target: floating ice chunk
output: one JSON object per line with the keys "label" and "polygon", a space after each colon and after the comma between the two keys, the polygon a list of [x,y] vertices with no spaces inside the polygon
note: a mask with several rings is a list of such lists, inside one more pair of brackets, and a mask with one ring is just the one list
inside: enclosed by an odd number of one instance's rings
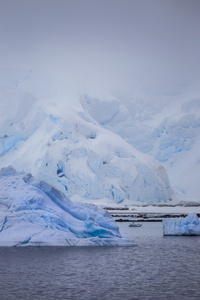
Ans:
{"label": "floating ice chunk", "polygon": [[194,212],[193,214],[189,214],[186,218],[168,218],[163,220],[163,234],[166,235],[200,235],[200,221],[198,217]]}
{"label": "floating ice chunk", "polygon": [[107,211],[102,210],[93,205],[85,204],[74,204],[63,194],[45,182],[37,180],[29,174],[22,173],[18,173],[11,167],[0,169],[0,246],[93,246],[121,246],[134,245],[131,241],[125,238],[121,237],[118,226]]}

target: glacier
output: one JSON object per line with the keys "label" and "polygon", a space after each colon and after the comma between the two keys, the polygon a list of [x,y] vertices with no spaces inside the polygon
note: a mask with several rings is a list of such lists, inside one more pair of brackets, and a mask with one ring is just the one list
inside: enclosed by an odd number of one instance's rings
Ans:
{"label": "glacier", "polygon": [[[12,165],[17,171],[30,173],[39,180],[43,180],[54,186],[61,191],[74,202],[85,202],[99,204],[121,204],[127,205],[135,203],[165,203],[172,200],[173,194],[168,176],[163,166],[153,157],[138,150],[121,136],[103,126],[96,116],[104,114],[104,124],[106,119],[113,119],[111,112],[114,107],[117,114],[119,108],[114,106],[112,101],[109,107],[101,108],[95,101],[91,102],[96,106],[96,113],[94,117],[93,110],[85,107],[82,96],[74,94],[70,87],[59,83],[52,79],[30,71],[0,70],[0,103],[1,107],[0,114],[0,168]],[[130,136],[135,133],[130,131]]]}
{"label": "glacier", "polygon": [[200,235],[200,221],[197,215],[198,214],[192,213],[185,218],[169,218],[163,219],[163,235],[167,236],[170,235],[176,235],[180,236],[185,235]]}
{"label": "glacier", "polygon": [[12,166],[0,169],[0,246],[132,246],[134,243],[126,238],[121,237],[118,226],[106,210],[98,209],[95,205],[89,204],[77,204],[73,203],[62,193],[45,182],[36,179],[30,174],[22,173],[17,172]]}
{"label": "glacier", "polygon": [[199,158],[200,136],[200,92],[199,88],[200,84],[200,78],[180,86],[175,93],[175,91],[169,94],[161,87],[155,92],[136,86],[132,87],[134,91],[131,95],[115,92],[115,97],[103,100],[97,97],[92,97],[86,96],[81,99],[84,109],[103,127],[117,134],[139,151],[152,156],[158,160],[166,170],[173,190],[178,192],[181,199],[187,199],[190,201],[194,200],[199,202],[199,185],[200,169]]}

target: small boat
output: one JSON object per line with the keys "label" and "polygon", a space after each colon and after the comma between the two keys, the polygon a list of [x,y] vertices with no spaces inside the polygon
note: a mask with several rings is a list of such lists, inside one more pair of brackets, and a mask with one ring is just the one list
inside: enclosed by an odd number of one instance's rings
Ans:
{"label": "small boat", "polygon": [[141,227],[143,225],[141,224],[140,224],[132,222],[133,223],[129,224],[129,227]]}

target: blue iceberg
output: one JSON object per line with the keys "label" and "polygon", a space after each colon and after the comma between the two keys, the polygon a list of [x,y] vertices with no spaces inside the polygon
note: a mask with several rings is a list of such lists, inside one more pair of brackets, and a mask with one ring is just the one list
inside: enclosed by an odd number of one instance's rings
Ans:
{"label": "blue iceberg", "polygon": [[168,235],[176,235],[180,236],[185,235],[189,236],[190,235],[200,235],[200,221],[197,215],[198,214],[192,213],[194,214],[190,214],[185,218],[168,218],[163,220],[163,233],[165,236]]}
{"label": "blue iceberg", "polygon": [[0,246],[131,246],[132,242],[125,238],[121,237],[118,227],[107,211],[102,210],[93,205],[87,204],[77,204],[73,203],[62,193],[45,182],[37,180],[30,174],[16,172],[11,166],[0,170]]}

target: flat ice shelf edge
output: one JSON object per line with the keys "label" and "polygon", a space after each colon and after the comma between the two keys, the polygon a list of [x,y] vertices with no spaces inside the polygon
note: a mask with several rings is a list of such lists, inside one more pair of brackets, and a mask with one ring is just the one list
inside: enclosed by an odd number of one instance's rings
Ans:
{"label": "flat ice shelf edge", "polygon": [[189,214],[186,218],[180,217],[182,218],[167,218],[162,221],[163,225],[163,235],[166,236],[199,236],[200,234],[200,221],[197,215],[198,214],[193,213],[191,214]]}

